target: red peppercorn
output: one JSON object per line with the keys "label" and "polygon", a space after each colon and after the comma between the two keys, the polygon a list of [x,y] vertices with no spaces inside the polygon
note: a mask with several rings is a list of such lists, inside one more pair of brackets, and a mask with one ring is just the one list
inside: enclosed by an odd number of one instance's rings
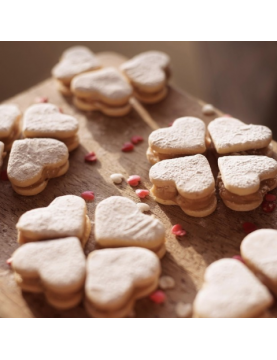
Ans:
{"label": "red peppercorn", "polygon": [[135,145],[143,141],[144,140],[143,137],[136,135],[131,138],[131,142]]}
{"label": "red peppercorn", "polygon": [[94,192],[92,191],[86,191],[82,193],[81,196],[84,200],[89,201],[93,201],[95,196],[94,197]]}
{"label": "red peppercorn", "polygon": [[276,195],[272,194],[266,194],[264,198],[264,200],[271,202],[275,201],[276,199]]}
{"label": "red peppercorn", "polygon": [[237,260],[243,263],[245,263],[243,259],[240,255],[236,255],[232,257],[232,258]]}
{"label": "red peppercorn", "polygon": [[10,258],[6,260],[7,265],[11,266],[12,260],[12,258]]}
{"label": "red peppercorn", "polygon": [[86,160],[84,161],[91,162],[95,162],[97,159],[96,154],[93,152],[89,152],[91,153],[86,154],[84,158]]}
{"label": "red peppercorn", "polygon": [[137,186],[139,183],[141,179],[140,176],[136,175],[131,175],[127,180],[128,184],[131,186]]}
{"label": "red peppercorn", "polygon": [[134,147],[134,146],[131,142],[128,142],[124,143],[121,149],[121,151],[125,152],[129,152],[133,151]]}
{"label": "red peppercorn", "polygon": [[36,97],[35,99],[35,103],[48,103],[48,97],[42,97],[44,96],[40,97]]}
{"label": "red peppercorn", "polygon": [[7,170],[2,170],[0,173],[0,179],[3,181],[9,181],[8,175],[7,174]]}
{"label": "red peppercorn", "polygon": [[173,226],[171,230],[172,234],[174,234],[176,236],[182,236],[186,235],[186,231],[184,230],[180,224],[177,224]]}
{"label": "red peppercorn", "polygon": [[63,113],[63,110],[60,106],[59,108],[59,112],[62,113]]}
{"label": "red peppercorn", "polygon": [[144,189],[138,189],[137,188],[136,193],[139,198],[144,198],[149,195],[149,191]]}
{"label": "red peppercorn", "polygon": [[243,228],[245,233],[248,234],[258,229],[256,225],[252,223],[248,222],[246,222],[242,224]]}
{"label": "red peppercorn", "polygon": [[149,296],[150,300],[157,304],[160,304],[165,302],[166,298],[166,296],[164,292],[160,290],[158,290],[156,291]]}
{"label": "red peppercorn", "polygon": [[269,213],[273,212],[276,206],[276,204],[271,202],[265,201],[262,204],[262,208],[264,212]]}

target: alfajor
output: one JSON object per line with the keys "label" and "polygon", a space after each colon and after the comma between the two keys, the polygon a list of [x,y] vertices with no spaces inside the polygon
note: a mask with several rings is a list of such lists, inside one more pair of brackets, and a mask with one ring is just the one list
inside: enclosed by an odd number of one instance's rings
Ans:
{"label": "alfajor", "polygon": [[6,153],[4,151],[4,143],[0,141],[0,170],[3,163],[3,158],[5,157]]}
{"label": "alfajor", "polygon": [[277,163],[274,159],[264,156],[232,156],[220,157],[218,160],[219,171],[217,182],[219,189],[219,194],[226,206],[233,210],[240,211],[248,211],[253,210],[259,206],[262,202],[265,194],[273,189],[277,187]]}
{"label": "alfajor", "polygon": [[174,159],[164,160],[151,167],[149,174],[150,180],[153,185],[151,189],[151,193],[156,202],[166,205],[178,205],[188,215],[196,217],[203,217],[209,215],[216,210],[217,202],[215,192],[215,181],[209,164],[205,156],[199,155],[190,156]]}
{"label": "alfajor", "polygon": [[80,241],[83,247],[84,247],[89,237],[91,229],[91,223],[87,213],[87,207],[85,202],[81,197],[73,195],[66,195],[58,197],[53,201],[47,207],[34,209],[26,212],[20,217],[16,227],[18,231],[18,242],[21,244],[37,241],[54,239],[72,236],[77,237]]}
{"label": "alfajor", "polygon": [[149,146],[146,154],[148,160],[152,165],[162,160],[167,159],[205,153],[207,146],[206,131],[206,127],[203,121],[194,117],[181,117],[183,118],[176,119],[171,127],[159,129],[156,130],[151,133],[148,140]]}
{"label": "alfajor", "polygon": [[133,91],[132,88],[119,71],[114,68],[110,67],[104,69],[79,75],[74,78],[71,85],[71,89],[74,95],[73,101],[75,106],[81,110],[90,111],[98,110],[109,116],[119,117],[125,115],[131,111],[131,105],[128,103]]}
{"label": "alfajor", "polygon": [[35,139],[16,140],[13,144],[9,159],[7,173],[13,188],[18,194],[29,196],[38,194],[46,188],[49,179],[61,176],[65,174],[69,168],[68,155],[69,157],[68,149],[64,143],[54,139],[35,138]]}
{"label": "alfajor", "polygon": [[4,143],[5,147],[5,151],[9,151],[11,148],[14,141],[15,140],[19,137],[21,129],[20,128],[20,123],[21,113],[16,105],[8,104],[3,104],[5,105],[0,105],[0,141]]}

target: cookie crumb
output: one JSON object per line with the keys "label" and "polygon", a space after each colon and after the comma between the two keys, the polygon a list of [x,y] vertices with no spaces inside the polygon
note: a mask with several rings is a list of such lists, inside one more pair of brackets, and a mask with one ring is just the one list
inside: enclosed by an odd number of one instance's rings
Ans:
{"label": "cookie crumb", "polygon": [[180,224],[177,224],[173,226],[171,230],[171,233],[176,236],[182,236],[186,235],[186,231],[184,230]]}
{"label": "cookie crumb", "polygon": [[161,276],[159,280],[159,286],[162,290],[173,289],[175,286],[175,281],[172,277],[168,276]]}
{"label": "cookie crumb", "polygon": [[81,196],[84,200],[89,201],[93,201],[95,197],[95,196],[93,191],[86,191],[82,193]]}
{"label": "cookie crumb", "polygon": [[204,115],[211,115],[215,114],[215,109],[213,105],[211,104],[206,104],[202,107],[202,111]]}
{"label": "cookie crumb", "polygon": [[191,317],[192,313],[192,305],[188,303],[180,302],[178,302],[175,308],[175,312],[177,316],[177,317],[182,318],[186,318]]}
{"label": "cookie crumb", "polygon": [[131,138],[131,142],[135,145],[136,145],[144,140],[143,137],[139,136],[140,135],[136,135]]}
{"label": "cookie crumb", "polygon": [[136,175],[132,175],[127,179],[127,183],[131,186],[137,186],[138,184],[141,180],[140,176]]}
{"label": "cookie crumb", "polygon": [[89,152],[91,153],[87,153],[84,158],[86,160],[84,161],[91,162],[95,162],[97,159],[96,154],[93,152]]}
{"label": "cookie crumb", "polygon": [[146,212],[150,210],[150,206],[148,204],[142,203],[138,203],[136,204],[140,211],[142,212]]}
{"label": "cookie crumb", "polygon": [[122,174],[116,173],[111,175],[110,176],[111,180],[116,184],[120,184],[123,181],[124,177]]}
{"label": "cookie crumb", "polygon": [[134,147],[134,145],[130,142],[126,142],[128,143],[124,143],[121,149],[121,151],[125,152],[129,152],[133,151]]}
{"label": "cookie crumb", "polygon": [[138,189],[135,191],[138,197],[140,198],[144,198],[149,195],[149,190],[143,189]]}
{"label": "cookie crumb", "polygon": [[164,292],[160,290],[158,290],[156,291],[149,296],[150,300],[157,304],[161,304],[165,302],[166,297]]}

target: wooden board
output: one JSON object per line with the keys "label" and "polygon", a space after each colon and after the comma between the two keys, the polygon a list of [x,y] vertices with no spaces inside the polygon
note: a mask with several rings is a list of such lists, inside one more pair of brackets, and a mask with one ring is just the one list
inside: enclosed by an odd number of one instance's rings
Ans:
{"label": "wooden board", "polygon": [[[217,116],[203,116],[201,102],[176,88],[170,87],[168,97],[159,104],[141,107],[136,103],[139,113],[134,110],[127,116],[119,119],[107,117],[97,112],[87,114],[76,110],[71,104],[70,99],[63,98],[57,91],[53,80],[49,79],[6,102],[17,103],[22,111],[32,104],[36,96],[48,96],[50,102],[59,106],[67,113],[76,116],[80,123],[80,133],[81,143],[78,149],[70,154],[70,169],[65,176],[50,180],[48,186],[42,193],[32,197],[26,197],[15,194],[8,181],[0,181],[0,317],[83,317],[87,316],[82,305],[68,311],[57,311],[47,304],[42,295],[22,293],[16,285],[11,271],[6,261],[18,246],[16,241],[17,233],[15,226],[20,216],[30,209],[47,206],[55,197],[68,194],[80,195],[84,190],[93,190],[96,196],[94,202],[88,204],[89,217],[93,222],[95,206],[102,200],[113,195],[121,195],[138,202],[134,190],[124,182],[120,185],[114,185],[110,179],[111,173],[122,173],[126,178],[130,175],[137,174],[142,178],[141,188],[150,189],[151,185],[148,175],[150,165],[146,159],[147,139],[153,129],[166,126],[180,116],[195,116],[201,118],[207,124]],[[205,268],[211,263],[221,258],[234,256],[239,253],[239,246],[245,235],[241,226],[245,221],[253,222],[260,228],[277,228],[276,212],[267,215],[259,208],[254,211],[242,213],[235,212],[227,208],[218,197],[218,208],[212,215],[204,218],[195,218],[187,216],[178,206],[162,206],[150,198],[141,201],[148,203],[152,213],[162,221],[166,228],[167,242],[166,241],[167,254],[162,260],[162,273],[173,277],[176,282],[175,288],[166,291],[167,299],[163,305],[155,305],[147,298],[138,301],[135,308],[136,317],[175,317],[175,304],[180,301],[192,303],[198,290],[202,284]],[[146,140],[135,147],[132,153],[121,153],[121,145],[133,135],[141,135]],[[187,235],[179,239],[171,235],[171,227],[178,222],[187,230]],[[93,164],[84,163],[84,155],[89,151],[95,151],[98,157],[97,163]],[[86,255],[94,249],[95,242],[92,230],[86,250]],[[114,54],[104,54],[107,63],[123,61]],[[208,157],[216,177],[217,171],[216,160],[209,153]],[[275,306],[270,312],[270,316],[276,316],[277,312]]]}

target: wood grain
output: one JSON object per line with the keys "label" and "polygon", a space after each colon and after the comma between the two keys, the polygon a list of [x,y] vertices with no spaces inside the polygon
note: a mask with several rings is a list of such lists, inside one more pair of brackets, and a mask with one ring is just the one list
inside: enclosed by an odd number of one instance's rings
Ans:
{"label": "wood grain", "polygon": [[[59,106],[67,113],[77,117],[80,123],[81,146],[70,154],[70,168],[67,174],[62,177],[50,180],[48,186],[42,193],[32,197],[26,197],[15,194],[8,181],[0,181],[0,317],[83,317],[87,316],[82,305],[69,311],[57,311],[47,304],[42,295],[22,293],[16,285],[11,271],[6,261],[18,246],[16,241],[17,235],[15,225],[22,214],[30,209],[47,206],[55,197],[68,194],[80,195],[84,190],[94,190],[96,200],[88,205],[89,218],[93,221],[95,207],[101,200],[113,195],[121,195],[138,202],[134,189],[124,182],[120,185],[114,185],[110,179],[111,173],[122,173],[126,178],[130,175],[137,174],[142,178],[141,188],[151,189],[148,174],[150,166],[146,159],[147,139],[153,128],[164,127],[177,118],[183,116],[195,116],[201,118],[207,124],[218,115],[210,116],[203,116],[201,102],[176,88],[170,87],[168,97],[159,104],[142,107],[138,102],[134,102],[134,109],[129,115],[122,118],[111,118],[97,112],[89,114],[80,112],[73,107],[70,100],[63,97],[56,91],[53,79],[49,79],[6,102],[17,103],[22,111],[32,104],[36,96],[48,96],[50,102]],[[260,228],[277,228],[276,213],[266,214],[259,208],[252,212],[238,213],[226,208],[218,196],[218,208],[213,214],[205,218],[188,217],[178,206],[162,206],[150,198],[141,201],[148,203],[152,213],[162,221],[166,228],[167,238],[166,247],[168,252],[162,261],[162,274],[172,276],[176,282],[175,288],[166,291],[167,299],[163,305],[155,305],[147,298],[138,301],[135,308],[136,317],[175,317],[175,304],[180,301],[192,303],[198,290],[202,284],[204,271],[209,264],[218,259],[238,254],[240,244],[245,235],[242,226],[245,221],[253,222]],[[121,145],[133,135],[141,135],[146,140],[135,147],[132,153],[121,153]],[[187,235],[179,239],[171,235],[171,226],[179,222],[187,231]],[[84,154],[90,151],[95,151],[98,157],[97,163],[93,164],[84,163]],[[95,248],[93,230],[85,250],[86,255]],[[210,153],[208,155],[215,177],[218,171],[216,161]],[[108,55],[109,62],[118,61],[118,57]],[[277,311],[275,306],[270,312],[270,316],[276,316]],[[276,143],[273,144],[277,152]],[[8,159],[5,159],[5,167]]]}

